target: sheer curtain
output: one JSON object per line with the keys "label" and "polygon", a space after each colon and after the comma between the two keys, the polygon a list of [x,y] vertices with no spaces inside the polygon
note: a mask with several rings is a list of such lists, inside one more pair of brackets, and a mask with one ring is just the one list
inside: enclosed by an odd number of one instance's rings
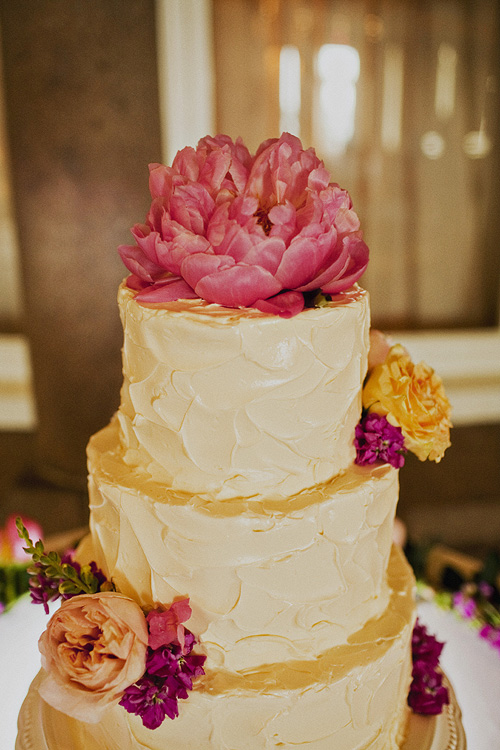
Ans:
{"label": "sheer curtain", "polygon": [[217,131],[240,136],[253,148],[263,139],[287,129],[299,135],[306,146],[313,145],[329,167],[334,180],[350,191],[371,251],[370,267],[362,282],[370,290],[375,324],[391,329],[464,328],[498,325],[500,251],[498,132],[499,14],[495,0],[456,0],[417,2],[389,0],[213,0]]}

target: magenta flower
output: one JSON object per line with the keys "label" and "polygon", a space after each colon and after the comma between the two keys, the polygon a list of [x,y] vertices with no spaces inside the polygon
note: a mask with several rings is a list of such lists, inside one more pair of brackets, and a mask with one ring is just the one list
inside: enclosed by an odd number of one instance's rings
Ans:
{"label": "magenta flower", "polygon": [[365,415],[355,429],[355,438],[354,443],[357,453],[355,462],[359,465],[368,465],[380,462],[388,463],[397,468],[401,468],[405,461],[404,454],[408,451],[404,446],[404,439],[401,429],[389,423],[386,417],[375,413],[370,413]]}
{"label": "magenta flower", "polygon": [[479,630],[479,634],[481,638],[489,642],[496,650],[500,652],[500,628],[494,626],[486,622]]}
{"label": "magenta flower", "polygon": [[412,657],[413,661],[412,678],[408,699],[408,704],[416,714],[438,714],[442,712],[443,706],[449,703],[448,689],[442,683],[443,677],[439,667],[439,659],[444,645],[428,632],[427,628],[417,620],[412,635]]}
{"label": "magenta flower", "polygon": [[145,223],[135,225],[132,230],[136,245],[121,245],[118,250],[131,275],[126,284],[138,292],[136,299],[144,303],[161,303],[183,298],[199,298],[228,307],[252,307],[286,317],[297,314],[304,306],[303,293],[320,290],[327,294],[335,294],[347,289],[363,274],[368,262],[368,250],[359,228],[359,221],[347,192],[329,181],[330,175],[312,149],[304,150],[299,139],[286,133],[279,138],[264,142],[253,157],[239,138],[235,143],[224,135],[202,138],[196,148],[185,148],[177,154],[171,167],[156,164],[150,165],[150,189],[153,200]]}
{"label": "magenta flower", "polygon": [[169,697],[169,687],[165,684],[159,682],[146,675],[126,689],[120,703],[128,712],[140,716],[144,725],[151,730],[159,727],[167,716],[171,719],[175,719],[178,715],[178,703],[176,697]]}
{"label": "magenta flower", "polygon": [[443,643],[438,641],[434,636],[429,633],[426,627],[417,620],[412,635],[412,655],[414,661],[423,661],[433,667],[437,667],[444,645]]}
{"label": "magenta flower", "polygon": [[477,605],[474,599],[461,591],[458,591],[453,596],[453,606],[465,620],[472,620],[477,615],[478,611]]}
{"label": "magenta flower", "polygon": [[447,688],[442,683],[443,678],[442,673],[437,670],[430,664],[424,661],[416,661],[413,666],[412,675],[413,679],[408,698],[408,703],[414,712],[419,714],[432,715],[441,713],[444,705],[449,704],[449,696]]}
{"label": "magenta flower", "polygon": [[158,728],[165,718],[175,719],[178,715],[178,700],[188,698],[188,691],[192,689],[194,679],[204,674],[203,665],[207,656],[191,652],[196,641],[192,632],[183,627],[183,646],[177,641],[154,648],[149,647],[146,658],[146,672],[136,683],[125,689],[120,704],[130,713],[140,716],[144,725],[151,729]]}
{"label": "magenta flower", "polygon": [[491,584],[486,581],[480,581],[477,587],[479,594],[486,599],[489,600],[494,596],[495,592],[495,588]]}

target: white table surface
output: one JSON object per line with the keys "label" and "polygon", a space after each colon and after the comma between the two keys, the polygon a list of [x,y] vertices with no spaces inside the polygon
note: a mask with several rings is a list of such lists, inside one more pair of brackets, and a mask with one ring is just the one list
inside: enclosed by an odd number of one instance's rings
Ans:
{"label": "white table surface", "polygon": [[[440,639],[446,643],[441,659],[442,666],[452,684],[462,712],[463,724],[467,739],[467,750],[500,750],[500,654],[453,614],[439,609],[432,603],[420,603],[419,608],[419,618]],[[0,738],[0,750],[14,750],[16,731],[17,715],[29,685],[39,668],[40,660],[37,645],[38,637],[45,628],[47,619],[42,606],[31,604],[29,597],[24,597],[10,611],[0,615]]]}

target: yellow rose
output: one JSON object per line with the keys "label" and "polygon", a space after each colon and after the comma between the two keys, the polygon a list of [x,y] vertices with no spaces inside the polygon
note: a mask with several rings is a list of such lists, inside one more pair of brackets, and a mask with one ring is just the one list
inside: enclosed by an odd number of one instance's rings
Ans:
{"label": "yellow rose", "polygon": [[39,642],[39,648],[42,655],[42,666],[46,673],[39,690],[42,697],[46,702],[66,714],[80,720],[93,723],[98,721],[107,707],[119,701],[125,689],[139,679],[144,674],[148,639],[148,629],[145,617],[141,609],[133,600],[113,592],[102,592],[94,594],[75,596],[65,601],[52,617]]}
{"label": "yellow rose", "polygon": [[428,459],[439,462],[450,445],[451,407],[445,393],[442,381],[429,366],[424,363],[414,364],[405,348],[399,344],[391,348],[384,362],[376,366],[370,374],[363,390],[363,407],[369,411],[386,416],[389,422],[400,427],[405,438],[405,446],[422,461]]}

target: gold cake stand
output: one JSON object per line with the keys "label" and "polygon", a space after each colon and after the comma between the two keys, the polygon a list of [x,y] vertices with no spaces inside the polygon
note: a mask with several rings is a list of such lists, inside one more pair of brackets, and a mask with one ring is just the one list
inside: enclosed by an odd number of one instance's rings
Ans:
{"label": "gold cake stand", "polygon": [[[406,739],[400,750],[466,750],[466,743],[465,736],[461,721],[461,713],[453,691],[446,677],[445,682],[449,690],[450,702],[443,710],[442,714],[435,716],[422,716],[411,713],[409,719]],[[51,750],[44,734],[41,712],[41,700],[36,689],[31,689],[25,700],[15,750]],[[85,750],[97,750],[96,746],[92,741],[92,746],[85,745]]]}
{"label": "gold cake stand", "polygon": [[449,705],[445,706],[442,713],[436,716],[424,716],[411,713],[409,721],[407,737],[401,750],[466,750],[466,740],[461,719],[461,712],[451,685],[445,676],[444,681],[448,689],[450,701]]}

